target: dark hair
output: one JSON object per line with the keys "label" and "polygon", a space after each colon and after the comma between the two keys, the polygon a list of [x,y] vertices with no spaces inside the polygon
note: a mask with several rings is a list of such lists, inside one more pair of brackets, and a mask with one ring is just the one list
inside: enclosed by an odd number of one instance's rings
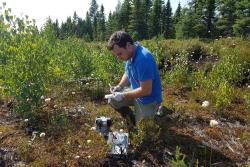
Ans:
{"label": "dark hair", "polygon": [[134,43],[130,35],[127,33],[123,31],[116,31],[118,32],[114,32],[111,36],[108,42],[107,46],[108,50],[113,50],[114,46],[115,45],[119,45],[117,46],[121,47],[125,48],[128,41],[131,45],[132,44]]}

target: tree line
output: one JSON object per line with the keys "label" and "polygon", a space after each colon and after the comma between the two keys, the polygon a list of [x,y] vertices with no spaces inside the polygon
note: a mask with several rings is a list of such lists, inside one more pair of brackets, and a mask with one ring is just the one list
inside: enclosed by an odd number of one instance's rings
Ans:
{"label": "tree line", "polygon": [[80,17],[74,12],[73,16],[68,17],[67,20],[59,25],[58,20],[53,21],[49,18],[46,22],[42,30],[43,31],[52,30],[54,35],[60,39],[64,39],[72,36],[85,39],[87,41],[103,41],[108,39],[112,32],[119,30],[123,30],[131,34],[136,40],[149,39],[159,36],[168,39],[208,38],[211,39],[222,37],[236,36],[245,38],[250,36],[250,0],[191,0],[185,8],[181,6],[180,1],[175,12],[173,13],[170,0],[165,1],[163,0],[124,0],[122,4],[119,0],[114,11],[109,13],[108,18],[105,17],[105,10],[103,5],[99,6],[95,0],[92,0],[89,10],[88,10],[84,19]]}

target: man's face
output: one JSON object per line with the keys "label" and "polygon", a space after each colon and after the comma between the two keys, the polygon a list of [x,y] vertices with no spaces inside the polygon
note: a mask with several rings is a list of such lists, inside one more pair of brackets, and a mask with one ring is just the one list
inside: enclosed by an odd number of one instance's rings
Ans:
{"label": "man's face", "polygon": [[124,48],[117,46],[119,45],[114,45],[113,50],[111,51],[113,55],[117,56],[118,58],[125,61],[130,59],[133,55],[134,53],[133,49],[133,45],[132,45],[129,43],[128,42],[125,48]]}

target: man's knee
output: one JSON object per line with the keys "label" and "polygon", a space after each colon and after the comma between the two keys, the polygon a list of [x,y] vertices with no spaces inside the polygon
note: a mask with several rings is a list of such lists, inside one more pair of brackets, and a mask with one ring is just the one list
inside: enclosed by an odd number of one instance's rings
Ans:
{"label": "man's knee", "polygon": [[118,102],[112,99],[109,99],[108,102],[111,106],[113,108],[116,110],[120,109],[121,107]]}

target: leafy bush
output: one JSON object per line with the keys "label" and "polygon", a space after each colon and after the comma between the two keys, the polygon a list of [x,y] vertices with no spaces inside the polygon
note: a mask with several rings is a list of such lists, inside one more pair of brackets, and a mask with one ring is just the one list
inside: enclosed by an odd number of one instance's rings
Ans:
{"label": "leafy bush", "polygon": [[170,161],[170,166],[173,167],[186,167],[187,165],[185,163],[184,158],[185,160],[185,155],[180,152],[180,149],[177,145],[176,149],[175,158]]}
{"label": "leafy bush", "polygon": [[159,138],[160,132],[160,128],[155,122],[153,118],[146,118],[142,120],[138,123],[138,124],[136,128],[138,129],[130,135],[132,135],[132,139],[131,139],[134,144],[139,145],[146,141],[149,142],[154,142]]}
{"label": "leafy bush", "polygon": [[233,88],[228,82],[224,81],[219,84],[218,90],[214,91],[215,101],[215,106],[220,109],[222,109],[226,107],[231,104],[232,101],[234,97],[234,90]]}
{"label": "leafy bush", "polygon": [[189,72],[188,74],[188,67],[187,69],[186,65],[182,64],[177,64],[171,71],[167,72],[166,72],[164,80],[166,83],[174,85],[175,88],[180,88],[186,83],[188,76]]}
{"label": "leafy bush", "polygon": [[247,111],[250,111],[250,89],[249,87],[246,93],[246,95],[244,95],[244,98],[246,102],[246,105]]}

